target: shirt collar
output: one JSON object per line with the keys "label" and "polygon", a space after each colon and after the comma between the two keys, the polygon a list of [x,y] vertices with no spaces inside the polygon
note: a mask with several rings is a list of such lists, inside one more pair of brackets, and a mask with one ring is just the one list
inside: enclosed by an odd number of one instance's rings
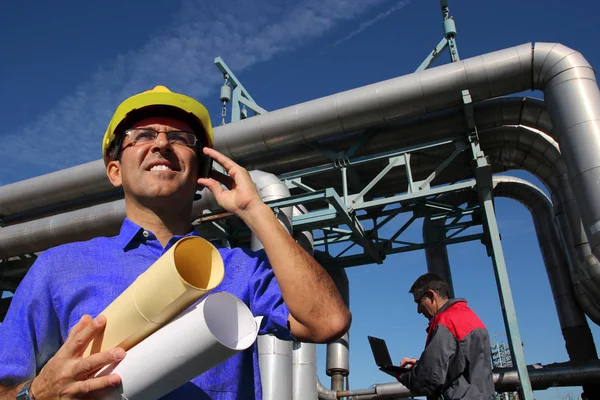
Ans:
{"label": "shirt collar", "polygon": [[441,313],[445,311],[452,306],[458,303],[465,303],[467,302],[465,298],[456,298],[454,299],[449,299],[436,313],[436,315]]}
{"label": "shirt collar", "polygon": [[119,234],[117,238],[122,249],[126,249],[129,245],[131,243],[136,239],[137,235],[142,232],[143,228],[133,222],[126,217],[123,223]]}
{"label": "shirt collar", "polygon": [[[125,218],[123,223],[119,234],[117,238],[122,249],[126,250],[131,244],[138,243],[142,240],[144,228],[138,225],[129,219]],[[177,241],[185,236],[200,236],[200,235],[195,226],[189,233],[183,235],[176,235],[171,238],[166,246],[165,250],[171,247]]]}

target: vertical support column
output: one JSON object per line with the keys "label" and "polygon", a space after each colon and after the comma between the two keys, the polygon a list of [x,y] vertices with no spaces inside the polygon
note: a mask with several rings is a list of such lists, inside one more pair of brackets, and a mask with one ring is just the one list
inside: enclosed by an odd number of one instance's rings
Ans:
{"label": "vertical support column", "polygon": [[534,400],[530,379],[528,374],[514,303],[509,281],[493,204],[491,169],[486,159],[480,155],[476,154],[476,159],[479,165],[476,170],[477,189],[479,197],[485,234],[488,240],[487,247],[493,263],[499,294],[504,322],[514,362],[516,365],[520,382],[519,399],[524,400]]}
{"label": "vertical support column", "polygon": [[432,221],[428,215],[423,222],[423,236],[424,240],[428,245],[425,249],[426,260],[428,272],[435,273],[444,279],[448,285],[449,289],[449,297],[454,298],[455,296],[451,271],[447,249],[446,245],[441,243],[445,238],[446,234],[443,223],[446,220]]}
{"label": "vertical support column", "polygon": [[343,195],[344,205],[347,207],[349,205],[348,198],[348,193],[347,172],[347,167],[343,166],[339,169],[341,169],[342,181],[342,185]]}
{"label": "vertical support column", "polygon": [[238,86],[233,89],[233,93],[231,105],[232,109],[231,110],[232,113],[231,118],[231,122],[239,121],[241,118],[240,97],[241,99],[241,90]]}

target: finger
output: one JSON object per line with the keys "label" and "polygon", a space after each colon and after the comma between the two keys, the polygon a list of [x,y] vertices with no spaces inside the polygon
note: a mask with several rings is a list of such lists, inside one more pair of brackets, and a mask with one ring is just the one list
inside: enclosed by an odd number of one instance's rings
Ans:
{"label": "finger", "polygon": [[114,373],[106,376],[95,378],[88,379],[83,381],[77,381],[71,386],[69,391],[71,395],[76,395],[76,397],[80,397],[83,395],[89,395],[101,390],[118,386],[121,384],[121,377],[117,374]]}
{"label": "finger", "polygon": [[106,319],[103,315],[99,315],[90,323],[73,337],[69,344],[68,348],[72,355],[78,355],[83,353],[87,347],[90,342],[100,333],[104,330],[106,323]]}
{"label": "finger", "polygon": [[204,154],[210,157],[223,167],[228,171],[235,167],[239,165],[229,158],[216,150],[208,147],[204,147],[203,150]]}
{"label": "finger", "polygon": [[67,340],[71,339],[80,332],[87,326],[92,322],[92,318],[90,315],[86,314],[81,317],[81,318],[71,329],[68,336]]}
{"label": "finger", "polygon": [[224,193],[224,189],[220,186],[220,183],[215,180],[211,178],[201,178],[197,180],[197,184],[207,187],[215,197],[216,198],[218,198],[223,191]]}
{"label": "finger", "polygon": [[403,358],[400,363],[400,367],[409,367],[410,363],[411,365],[411,360],[407,358]]}
{"label": "finger", "polygon": [[72,374],[78,380],[82,380],[86,379],[91,375],[107,365],[121,361],[125,357],[126,353],[122,348],[115,348],[108,351],[97,353],[85,358],[74,364]]}

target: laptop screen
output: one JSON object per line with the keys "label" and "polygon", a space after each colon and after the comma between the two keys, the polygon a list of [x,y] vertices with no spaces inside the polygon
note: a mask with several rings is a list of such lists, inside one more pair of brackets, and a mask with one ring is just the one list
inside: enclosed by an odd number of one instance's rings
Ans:
{"label": "laptop screen", "polygon": [[368,336],[368,338],[374,357],[376,364],[380,367],[389,366],[393,365],[385,340],[376,337]]}

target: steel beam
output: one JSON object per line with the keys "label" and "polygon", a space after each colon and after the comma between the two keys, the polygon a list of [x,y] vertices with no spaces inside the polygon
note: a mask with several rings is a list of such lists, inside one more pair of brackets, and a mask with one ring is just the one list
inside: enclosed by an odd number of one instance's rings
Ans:
{"label": "steel beam", "polygon": [[531,384],[528,374],[515,308],[507,271],[493,204],[493,190],[490,166],[481,166],[476,169],[477,191],[479,196],[484,226],[484,233],[487,237],[488,247],[491,256],[497,283],[504,322],[510,346],[517,369],[520,381],[519,398],[523,400],[534,400]]}

